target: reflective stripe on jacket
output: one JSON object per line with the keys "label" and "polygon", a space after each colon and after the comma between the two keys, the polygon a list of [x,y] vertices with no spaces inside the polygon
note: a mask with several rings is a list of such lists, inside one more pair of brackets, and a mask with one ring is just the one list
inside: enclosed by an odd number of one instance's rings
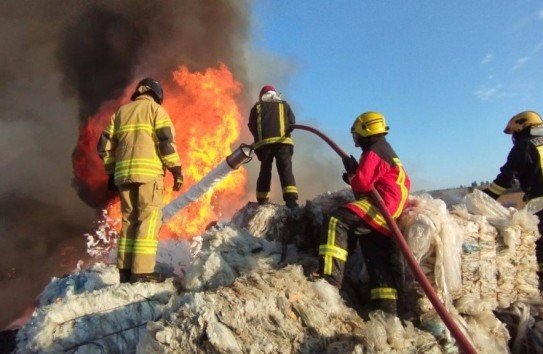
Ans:
{"label": "reflective stripe on jacket", "polygon": [[287,101],[277,100],[272,101],[260,101],[253,106],[250,113],[248,126],[254,138],[254,143],[253,147],[257,149],[262,146],[268,144],[277,143],[293,145],[293,141],[287,132],[289,124],[295,124],[295,117]]}
{"label": "reflective stripe on jacket", "polygon": [[163,169],[181,166],[180,160],[175,143],[175,133],[171,119],[163,107],[155,102],[149,95],[141,95],[131,102],[123,106],[112,116],[109,124],[102,133],[97,146],[99,155],[103,161],[107,174],[114,174],[116,186],[128,183],[146,183],[165,173]]}
{"label": "reflective stripe on jacket", "polygon": [[351,185],[354,195],[357,196],[356,200],[344,206],[359,216],[373,229],[385,235],[390,236],[391,232],[387,224],[385,219],[377,206],[375,206],[367,194],[374,188],[380,194],[386,207],[393,218],[395,219],[399,217],[406,205],[410,189],[410,181],[399,159],[394,151],[383,136],[373,144],[368,150],[363,152],[355,175],[351,181]]}

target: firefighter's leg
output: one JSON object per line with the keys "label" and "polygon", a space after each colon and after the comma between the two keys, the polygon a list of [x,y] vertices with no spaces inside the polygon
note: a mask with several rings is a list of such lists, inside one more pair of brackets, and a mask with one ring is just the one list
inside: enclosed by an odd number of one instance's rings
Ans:
{"label": "firefighter's leg", "polygon": [[286,203],[287,207],[294,208],[292,207],[297,207],[298,192],[294,176],[292,170],[292,165],[293,145],[278,144],[275,148],[276,165],[282,189],[283,199]]}
{"label": "firefighter's leg", "polygon": [[392,314],[396,314],[397,310],[397,290],[393,273],[394,269],[391,260],[391,255],[394,245],[392,239],[373,231],[371,234],[363,236],[359,238],[363,256],[369,273],[371,298],[374,308],[379,309]]}
{"label": "firefighter's leg", "polygon": [[321,231],[319,250],[319,275],[326,279],[329,283],[339,288],[343,286],[343,281],[345,265],[349,254],[349,248],[353,247],[353,243],[349,241],[349,236],[348,231],[350,227],[344,220],[344,211],[341,207],[333,211],[327,218]]}
{"label": "firefighter's leg", "polygon": [[261,204],[267,202],[269,199],[271,184],[272,172],[273,158],[273,154],[268,146],[264,146],[255,151],[256,154],[261,163],[260,168],[259,175],[257,181],[256,193],[257,201]]}
{"label": "firefighter's leg", "polygon": [[542,237],[536,240],[535,248],[536,250],[536,257],[538,265],[538,271],[537,273],[539,277],[539,289],[543,291],[543,209],[535,214],[539,218],[538,231]]}
{"label": "firefighter's leg", "polygon": [[117,262],[117,266],[119,270],[121,284],[129,281],[132,264],[133,256],[132,250],[136,236],[138,221],[137,219],[138,215],[136,207],[137,207],[138,186],[135,184],[126,184],[118,187],[120,199],[122,218],[122,225],[118,241]]}
{"label": "firefighter's leg", "polygon": [[158,233],[161,225],[163,189],[164,189],[163,176],[159,176],[153,181],[139,185],[139,196],[137,204],[138,212],[138,226],[134,248],[134,252],[132,266],[132,275],[137,274],[148,274],[154,272],[156,255],[158,243]]}

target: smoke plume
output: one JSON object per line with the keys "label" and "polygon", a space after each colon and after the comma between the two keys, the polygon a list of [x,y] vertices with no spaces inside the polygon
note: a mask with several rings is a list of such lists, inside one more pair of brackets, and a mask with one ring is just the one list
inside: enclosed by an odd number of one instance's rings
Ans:
{"label": "smoke plume", "polygon": [[0,313],[0,329],[6,326],[28,307],[53,274],[59,275],[75,266],[59,264],[59,255],[66,248],[79,257],[85,257],[83,233],[91,231],[96,211],[82,201],[73,187],[72,154],[78,135],[78,128],[107,100],[118,98],[128,84],[140,78],[151,76],[158,80],[166,78],[180,65],[185,65],[191,70],[199,70],[222,63],[226,64],[238,80],[246,82],[243,57],[243,46],[248,36],[247,2],[243,1],[185,0],[135,1],[65,1],[59,0],[43,1],[5,0],[0,3],[0,41],[5,54],[0,57],[0,97],[2,108],[0,115],[0,166],[3,172],[0,176],[0,244],[4,255],[0,260],[0,298],[9,310]]}

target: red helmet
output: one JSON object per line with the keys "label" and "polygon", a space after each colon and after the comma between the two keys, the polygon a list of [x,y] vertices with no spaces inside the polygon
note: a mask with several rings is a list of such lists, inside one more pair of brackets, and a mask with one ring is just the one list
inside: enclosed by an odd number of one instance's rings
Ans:
{"label": "red helmet", "polygon": [[261,97],[267,92],[272,91],[276,91],[274,87],[275,86],[269,85],[264,85],[260,91],[259,98],[263,98]]}

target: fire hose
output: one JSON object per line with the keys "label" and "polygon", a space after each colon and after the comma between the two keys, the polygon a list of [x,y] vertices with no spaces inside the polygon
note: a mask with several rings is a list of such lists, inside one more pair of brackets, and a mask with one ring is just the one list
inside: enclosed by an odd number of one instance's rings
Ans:
{"label": "fire hose", "polygon": [[[439,298],[416,260],[399,228],[386,207],[379,193],[373,188],[369,194],[380,210],[386,221],[407,263],[428,298],[434,307],[436,311],[455,339],[463,353],[468,354],[476,354],[477,352],[471,343],[460,329]],[[345,152],[333,141],[327,136],[318,130],[308,126],[297,124],[292,124],[289,128],[304,130],[314,133],[321,138],[343,159],[349,159],[349,155]]]}

